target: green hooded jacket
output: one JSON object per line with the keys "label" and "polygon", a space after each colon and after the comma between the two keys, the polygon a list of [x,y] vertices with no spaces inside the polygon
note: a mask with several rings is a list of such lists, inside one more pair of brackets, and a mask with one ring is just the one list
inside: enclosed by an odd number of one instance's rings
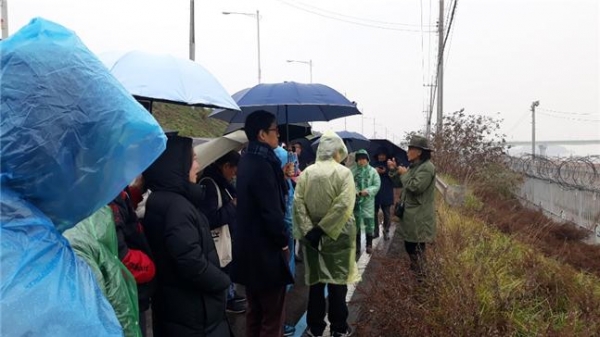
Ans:
{"label": "green hooded jacket", "polygon": [[[349,169],[339,164],[347,155],[347,150],[341,138],[335,133],[328,131],[321,137],[315,164],[309,166],[300,174],[295,190],[293,212],[293,227],[294,237],[299,240],[303,246],[306,284],[327,283],[341,285],[355,283],[360,280],[355,259],[356,226],[352,212],[354,207],[356,193],[352,175]],[[321,238],[318,249],[313,248],[303,237],[316,226],[320,227],[325,234]]]}
{"label": "green hooded jacket", "polygon": [[390,172],[390,176],[395,183],[401,184],[402,188],[402,195],[401,200],[404,204],[405,210],[398,231],[406,242],[432,242],[436,235],[435,197],[434,199],[435,187],[435,167],[429,159],[424,162],[420,162],[412,163],[405,174],[399,175],[395,170]]}
{"label": "green hooded jacket", "polygon": [[357,193],[364,190],[368,192],[368,196],[357,196],[356,204],[354,210],[354,214],[356,218],[374,218],[375,204],[375,198],[380,188],[381,182],[379,175],[375,169],[370,164],[370,159],[367,151],[363,149],[356,152],[356,155],[363,154],[367,156],[367,165],[363,167],[359,166],[358,163],[351,167],[352,175],[353,173]]}
{"label": "green hooded jacket", "polygon": [[116,229],[112,210],[107,205],[80,222],[74,227],[63,233],[77,255],[88,264],[95,275],[100,288],[112,306],[123,329],[125,337],[141,337],[141,332],[138,322],[139,316],[137,294],[137,286],[133,276],[118,258],[118,247]]}

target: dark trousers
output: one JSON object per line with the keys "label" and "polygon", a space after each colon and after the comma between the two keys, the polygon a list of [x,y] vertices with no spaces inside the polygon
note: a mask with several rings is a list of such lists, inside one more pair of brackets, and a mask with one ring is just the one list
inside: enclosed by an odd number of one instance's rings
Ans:
{"label": "dark trousers", "polygon": [[325,317],[326,311],[325,287],[327,285],[329,306],[328,318],[331,325],[331,332],[346,333],[348,328],[347,320],[348,316],[348,308],[346,303],[347,285],[338,285],[320,283],[310,286],[307,316],[307,323],[311,331],[315,335],[322,335],[326,327]]}
{"label": "dark trousers", "polygon": [[246,337],[281,337],[283,334],[283,330],[285,315],[285,302],[286,286],[272,289],[256,291],[248,288],[246,290],[246,294],[248,305],[246,317]]}
{"label": "dark trousers", "polygon": [[383,221],[383,228],[385,233],[389,233],[389,229],[391,224],[391,215],[390,213],[391,209],[391,205],[387,205],[375,204],[375,233],[377,237],[379,232],[379,227],[378,214],[380,209],[382,210],[384,218]]}
{"label": "dark trousers", "polygon": [[410,260],[410,268],[415,274],[418,280],[421,280],[425,275],[425,255],[426,243],[422,242],[417,243],[405,241],[405,248],[409,256]]}
{"label": "dark trousers", "polygon": [[146,315],[146,311],[139,311],[139,326],[141,331],[142,337],[146,337],[147,335],[147,330],[146,323],[147,325]]}

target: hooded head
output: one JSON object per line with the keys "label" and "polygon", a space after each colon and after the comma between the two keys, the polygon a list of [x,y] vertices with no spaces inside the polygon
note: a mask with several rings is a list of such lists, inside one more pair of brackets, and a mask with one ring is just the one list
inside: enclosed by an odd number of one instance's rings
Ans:
{"label": "hooded head", "polygon": [[369,155],[367,151],[363,149],[359,150],[358,150],[355,155],[355,160],[357,164],[361,167],[366,167],[368,164],[369,166],[370,159]]}
{"label": "hooded head", "polygon": [[339,163],[343,161],[348,155],[348,151],[343,141],[337,134],[332,131],[326,131],[320,138],[318,147],[317,152],[317,161],[323,161],[334,160]]}
{"label": "hooded head", "polygon": [[[155,120],[117,81],[100,61],[83,44],[73,32],[55,23],[41,19],[34,19],[29,24],[1,43],[1,66],[0,149],[1,153],[0,184],[3,191],[11,190],[23,200],[33,205],[49,217],[60,231],[67,229],[109,202],[163,151],[166,137]],[[3,216],[10,217],[6,212]]]}
{"label": "hooded head", "polygon": [[181,194],[191,200],[190,191],[191,186],[190,175],[196,176],[197,172],[190,172],[192,168],[192,164],[195,162],[191,138],[176,136],[169,136],[167,142],[166,149],[161,155],[143,174],[147,187],[154,192],[161,191],[167,191]]}
{"label": "hooded head", "polygon": [[278,146],[278,147],[274,149],[274,151],[276,155],[281,162],[281,166],[282,168],[287,164],[288,160],[288,151],[285,150],[282,146]]}

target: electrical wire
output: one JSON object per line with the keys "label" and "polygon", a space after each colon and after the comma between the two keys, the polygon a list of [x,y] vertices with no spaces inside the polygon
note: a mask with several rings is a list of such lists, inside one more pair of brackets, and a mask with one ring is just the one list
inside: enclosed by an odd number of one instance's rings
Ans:
{"label": "electrical wire", "polygon": [[529,116],[529,110],[526,110],[519,119],[506,133],[508,134],[512,132],[516,127],[520,125],[527,116]]}
{"label": "electrical wire", "polygon": [[[338,21],[356,25],[370,28],[374,28],[378,29],[395,31],[410,32],[420,33],[422,30],[414,29],[410,29],[391,27],[387,27],[379,25],[355,21],[350,20],[332,16],[313,10],[299,6],[291,2],[284,0],[276,0],[283,4],[302,11],[326,18]],[[425,31],[431,33],[435,31]]]}
{"label": "electrical wire", "polygon": [[457,4],[458,0],[454,0],[453,3],[452,10],[449,22],[448,21],[448,26],[446,31],[446,35],[444,39],[442,50],[445,50],[446,43],[449,35],[450,30],[452,27],[452,25],[454,17]]}
{"label": "electrical wire", "polygon": [[374,24],[387,25],[392,25],[407,26],[418,27],[423,25],[415,24],[410,24],[394,22],[376,20],[354,16],[344,14],[329,10],[324,9],[316,6],[304,3],[299,1],[295,1],[297,5],[301,5],[302,6],[307,7],[320,12],[324,12],[336,16],[338,16],[354,20],[369,22]]}
{"label": "electrical wire", "polygon": [[[589,116],[593,116],[594,114],[589,113],[585,113],[569,112],[555,110],[543,108],[539,108],[538,106],[537,110],[540,110],[552,113],[562,114],[575,115]],[[597,113],[596,115],[598,115]]]}
{"label": "electrical wire", "polygon": [[600,122],[600,119],[590,119],[576,118],[568,117],[564,116],[554,115],[553,114],[540,111],[535,111],[538,113],[547,116],[560,119],[575,121],[582,122]]}

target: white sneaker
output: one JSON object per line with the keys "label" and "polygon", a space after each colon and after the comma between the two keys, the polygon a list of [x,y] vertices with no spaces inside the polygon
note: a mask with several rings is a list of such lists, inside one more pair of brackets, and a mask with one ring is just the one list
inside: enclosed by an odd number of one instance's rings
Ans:
{"label": "white sneaker", "polygon": [[333,332],[331,336],[334,337],[348,337],[352,336],[353,332],[353,330],[351,326],[348,326],[348,328],[346,332],[345,333]]}

